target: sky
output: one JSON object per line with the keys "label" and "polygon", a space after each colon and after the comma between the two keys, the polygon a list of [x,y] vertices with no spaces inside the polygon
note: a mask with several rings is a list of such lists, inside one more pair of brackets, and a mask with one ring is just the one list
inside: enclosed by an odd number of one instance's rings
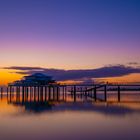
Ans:
{"label": "sky", "polygon": [[[0,52],[1,68],[6,67],[17,66],[26,67],[24,66],[33,67],[37,67],[61,69],[69,70],[74,69],[95,69],[109,65],[123,64],[124,65],[131,62],[136,63],[140,62],[140,54],[139,56],[140,48],[140,1],[138,0],[0,0]],[[9,70],[1,69],[0,72],[0,76],[5,76],[16,79],[21,77],[21,75],[14,74],[10,77],[8,73]]]}

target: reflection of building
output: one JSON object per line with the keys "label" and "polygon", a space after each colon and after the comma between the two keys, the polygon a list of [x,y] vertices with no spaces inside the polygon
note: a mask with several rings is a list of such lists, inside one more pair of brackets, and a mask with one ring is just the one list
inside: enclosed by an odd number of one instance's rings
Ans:
{"label": "reflection of building", "polygon": [[18,85],[16,86],[20,85],[18,86],[22,85],[20,86],[28,85],[26,86],[40,85],[46,85],[55,83],[55,79],[54,81],[51,76],[48,76],[44,74],[40,73],[35,73],[35,74],[23,77],[23,79],[19,81],[16,81],[13,83],[9,85]]}

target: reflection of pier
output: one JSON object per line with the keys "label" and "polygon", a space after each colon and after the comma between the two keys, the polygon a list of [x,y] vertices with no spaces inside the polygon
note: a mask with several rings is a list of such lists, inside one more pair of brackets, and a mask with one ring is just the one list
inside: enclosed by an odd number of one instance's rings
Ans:
{"label": "reflection of pier", "polygon": [[[116,98],[117,96],[117,101],[120,102],[121,100],[122,95],[123,97],[124,92],[139,92],[138,94],[140,95],[140,85],[115,85],[103,84],[101,85],[98,84],[94,85],[55,85],[37,86],[20,86],[10,85],[7,89],[7,96],[9,100],[12,100],[13,97],[16,96],[16,100],[23,101],[21,102],[30,101],[66,101],[69,96],[71,96],[74,102],[79,98],[89,99],[95,101],[108,101],[108,95],[109,97],[110,93],[115,92]],[[1,98],[3,95],[3,90],[1,87]]]}

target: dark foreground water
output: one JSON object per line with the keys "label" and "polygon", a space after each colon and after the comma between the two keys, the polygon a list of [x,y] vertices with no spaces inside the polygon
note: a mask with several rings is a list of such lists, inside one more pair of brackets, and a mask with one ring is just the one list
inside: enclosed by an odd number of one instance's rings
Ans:
{"label": "dark foreground water", "polygon": [[51,101],[44,102],[38,101],[40,102],[27,101],[23,103],[19,102],[15,100],[11,102],[7,101],[7,97],[3,97],[0,101],[0,140],[31,140],[29,139],[38,140],[96,140],[100,140],[104,139],[113,140],[140,140],[140,103],[136,102],[131,103],[127,102],[118,103],[116,102],[109,103],[89,101],[81,101],[73,102],[69,99],[67,102],[59,101],[61,102]]}

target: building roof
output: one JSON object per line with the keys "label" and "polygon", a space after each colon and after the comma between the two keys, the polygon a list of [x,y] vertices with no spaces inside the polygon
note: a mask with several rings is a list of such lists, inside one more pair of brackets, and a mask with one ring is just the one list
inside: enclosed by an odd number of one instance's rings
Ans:
{"label": "building roof", "polygon": [[46,74],[40,73],[34,73],[34,74],[27,76],[24,77],[46,77],[51,78],[51,76],[47,76]]}

